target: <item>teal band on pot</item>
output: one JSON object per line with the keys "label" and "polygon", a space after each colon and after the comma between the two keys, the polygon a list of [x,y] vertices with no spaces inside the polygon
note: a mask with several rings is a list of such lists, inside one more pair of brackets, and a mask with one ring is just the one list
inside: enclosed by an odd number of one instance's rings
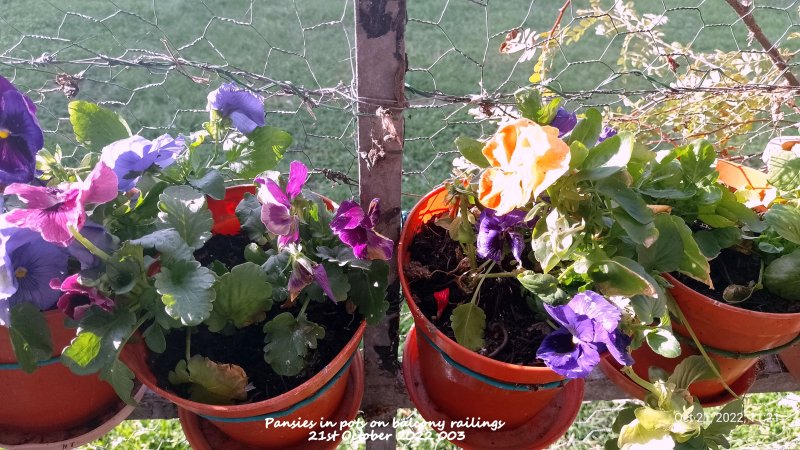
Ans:
{"label": "teal band on pot", "polygon": [[[47,360],[37,362],[37,367],[42,367],[51,365],[56,363],[60,361],[60,356],[56,356]],[[9,363],[5,364],[0,364],[0,370],[22,370],[21,364],[17,363]]]}
{"label": "teal band on pot", "polygon": [[301,401],[286,409],[252,417],[230,418],[205,415],[199,415],[206,419],[219,422],[237,423],[261,421],[268,419],[276,419],[288,415],[301,408],[306,406],[316,400],[334,385],[347,371],[352,361],[353,357],[352,355],[339,371],[323,386],[313,395]]}
{"label": "teal band on pot", "polygon": [[525,384],[509,383],[491,378],[472,370],[455,361],[441,349],[427,336],[423,333],[417,332],[417,336],[422,336],[435,350],[441,354],[445,361],[463,373],[477,379],[482,382],[491,386],[501,389],[515,391],[534,391],[558,388],[563,386],[572,380],[568,379],[542,384]]}

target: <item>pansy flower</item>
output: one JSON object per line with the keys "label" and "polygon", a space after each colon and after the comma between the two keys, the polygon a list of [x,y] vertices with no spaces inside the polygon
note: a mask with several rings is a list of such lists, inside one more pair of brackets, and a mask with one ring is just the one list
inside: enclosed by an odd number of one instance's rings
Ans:
{"label": "pansy flower", "polygon": [[184,138],[180,136],[174,140],[170,135],[166,134],[151,141],[137,135],[111,143],[103,148],[100,161],[113,170],[118,180],[118,191],[127,192],[135,186],[142,174],[154,165],[163,169],[171,165],[175,160],[175,155],[183,149]]}
{"label": "pansy flower", "polygon": [[523,118],[507,123],[499,128],[496,134],[487,142],[482,152],[492,166],[482,173],[479,182],[478,194],[480,203],[487,207],[495,210],[498,215],[504,215],[517,208],[521,208],[558,180],[569,169],[570,155],[569,146],[558,138],[558,129],[548,126],[541,126],[530,120]]}
{"label": "pansy flower", "polygon": [[268,231],[278,236],[278,243],[281,248],[299,240],[299,219],[296,212],[292,211],[292,201],[300,194],[305,183],[308,171],[307,167],[299,161],[293,161],[290,165],[289,177],[285,192],[272,178],[261,177],[256,178],[256,182],[262,184],[258,194],[259,199],[262,203],[261,219]]}
{"label": "pansy flower", "polygon": [[342,202],[335,214],[330,224],[331,229],[339,238],[343,242],[352,248],[355,256],[360,259],[381,260],[387,260],[391,258],[393,251],[393,241],[373,230],[379,221],[380,213],[379,199],[372,200],[366,214],[357,202],[349,200]]}
{"label": "pansy flower", "polygon": [[575,295],[566,305],[558,306],[543,305],[547,312],[561,327],[545,337],[538,350],[537,357],[556,373],[569,378],[582,378],[587,376],[600,361],[600,353],[607,350],[617,362],[623,365],[631,365],[633,361],[626,348],[630,343],[630,338],[617,329],[621,316],[620,310],[601,295],[591,291],[585,291]]}
{"label": "pansy flower", "polygon": [[554,117],[551,121],[549,125],[558,129],[559,131],[558,137],[561,137],[573,130],[577,123],[577,115],[573,112],[569,111],[562,107],[559,107]]}
{"label": "pansy flower", "polygon": [[506,243],[510,245],[512,256],[522,265],[522,253],[525,247],[523,235],[520,230],[524,224],[526,212],[522,210],[514,210],[500,217],[495,211],[488,208],[483,210],[478,220],[477,253],[480,258],[491,259],[499,263],[503,258],[503,250]]}
{"label": "pansy flower", "polygon": [[[86,221],[82,229],[80,230],[82,235],[99,249],[107,253],[112,253],[115,247],[115,238],[107,232],[105,228],[98,224],[91,221]],[[90,270],[96,268],[101,264],[102,260],[87,249],[84,245],[77,241],[73,240],[67,247],[68,254],[80,263],[81,270]]]}
{"label": "pansy flower", "polygon": [[612,137],[618,134],[618,132],[615,128],[607,126],[604,126],[600,134],[598,139],[598,143],[603,142],[603,141]]}
{"label": "pansy flower", "polygon": [[262,97],[248,90],[237,87],[235,83],[224,83],[217,89],[208,94],[208,103],[207,107],[209,111],[216,111],[224,118],[229,118],[236,129],[243,134],[248,134],[257,128],[265,125],[265,111]]}
{"label": "pansy flower", "polygon": [[75,274],[68,277],[61,282],[57,279],[53,279],[50,284],[51,288],[59,290],[63,293],[58,299],[57,306],[65,315],[75,320],[81,320],[92,306],[96,306],[106,311],[111,311],[114,306],[114,302],[103,294],[95,287],[88,287],[81,284],[80,274]]}
{"label": "pansy flower", "polygon": [[22,228],[9,227],[0,229],[0,326],[8,326],[10,308],[21,303],[31,303],[43,311],[51,308],[59,298],[60,292],[51,289],[49,283],[51,279],[64,277],[67,269],[68,255],[65,248],[44,241],[36,232]]}
{"label": "pansy flower", "polygon": [[35,155],[44,146],[44,138],[43,133],[35,114],[36,109],[32,101],[26,96],[20,92],[6,79],[0,76],[0,185],[15,183],[27,183],[33,179],[35,167]]}
{"label": "pansy flower", "polygon": [[72,239],[70,226],[79,231],[83,226],[87,217],[85,209],[87,205],[106,203],[116,198],[118,184],[116,174],[101,161],[92,171],[84,182],[64,183],[55,187],[42,187],[16,183],[8,186],[5,191],[6,194],[15,194],[27,205],[27,209],[16,209],[5,216],[8,223],[36,231],[47,241],[67,246]]}
{"label": "pansy flower", "polygon": [[295,250],[291,250],[293,255],[292,260],[292,271],[288,283],[289,299],[292,303],[302,290],[313,282],[317,283],[323,291],[332,301],[337,302],[333,292],[324,266],[313,262]]}

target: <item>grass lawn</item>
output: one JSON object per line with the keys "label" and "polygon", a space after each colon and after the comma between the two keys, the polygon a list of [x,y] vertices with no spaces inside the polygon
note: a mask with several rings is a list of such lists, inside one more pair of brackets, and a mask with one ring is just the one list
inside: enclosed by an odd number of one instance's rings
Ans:
{"label": "grass lawn", "polygon": [[[205,95],[222,81],[213,73],[189,69],[192,76],[210,78],[211,87],[196,84],[177,70],[166,72],[156,67],[99,67],[70,62],[98,55],[128,59],[152,51],[163,52],[165,47],[187,59],[238,68],[313,89],[349,84],[352,78],[353,2],[344,0],[61,0],[0,0],[0,75],[14,78],[39,104],[49,146],[59,143],[68,155],[74,148],[66,115],[67,98],[55,89],[55,73],[83,74],[78,98],[105,103],[128,119],[132,129],[152,138],[164,132],[187,133],[204,120]],[[526,84],[534,63],[516,63],[516,57],[500,55],[497,50],[507,30],[520,26],[539,31],[550,30],[562,2],[553,0],[409,0],[406,44],[410,67],[407,83],[417,89],[457,95],[509,93]],[[314,168],[338,170],[356,179],[358,175],[352,109],[346,100],[325,101],[311,113],[295,98],[275,95],[268,96],[268,123],[288,129],[295,135],[295,143],[283,163],[299,157]],[[463,105],[436,105],[409,92],[413,107],[406,111],[406,134],[404,190],[406,208],[447,174],[455,137],[463,134],[477,137],[490,130],[474,124]],[[690,44],[695,51],[730,51],[747,46],[747,30],[722,0],[636,0],[639,13],[666,14],[665,40]],[[622,89],[649,87],[636,76],[625,76],[609,83],[625,36],[595,36],[591,30],[577,45],[560,47],[555,58],[556,85],[569,92],[589,91],[601,85]],[[88,448],[141,449],[178,449],[187,447],[176,421],[130,421]],[[780,439],[794,440],[800,414],[783,393],[751,396],[752,411],[785,411],[787,421],[743,428],[736,431],[737,448],[763,448]],[[606,438],[617,404],[608,402],[585,403],[580,417],[558,448],[598,448]],[[773,42],[783,42],[789,33],[798,31],[797,6],[792,1],[764,0],[755,16]],[[313,180],[315,190],[340,198],[356,192],[318,177]],[[64,62],[57,65],[18,65],[13,62],[47,59],[49,54]],[[424,441],[404,443],[407,448],[448,448],[446,444]],[[573,1],[576,8],[584,7],[589,0]],[[573,17],[567,12],[563,24],[569,23]],[[345,448],[357,448],[360,443],[348,443]]]}

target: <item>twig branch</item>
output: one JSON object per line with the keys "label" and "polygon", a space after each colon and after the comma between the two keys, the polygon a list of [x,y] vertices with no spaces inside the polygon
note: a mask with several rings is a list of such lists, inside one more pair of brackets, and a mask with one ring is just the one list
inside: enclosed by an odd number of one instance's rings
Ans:
{"label": "twig branch", "polygon": [[752,2],[746,4],[741,0],[726,0],[729,5],[735,10],[757,41],[758,41],[777,67],[781,70],[784,77],[791,86],[796,87],[800,87],[800,82],[789,69],[788,65],[781,55],[777,48],[772,44],[756,21],[753,13]]}

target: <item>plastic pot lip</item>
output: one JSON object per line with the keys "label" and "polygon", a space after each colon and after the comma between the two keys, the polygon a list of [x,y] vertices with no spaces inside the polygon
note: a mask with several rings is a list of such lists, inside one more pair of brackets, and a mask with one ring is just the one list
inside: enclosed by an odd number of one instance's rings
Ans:
{"label": "plastic pot lip", "polygon": [[179,406],[197,414],[230,418],[254,416],[287,408],[312,395],[325,385],[344,365],[357,350],[366,328],[366,321],[363,320],[352,337],[336,357],[324,368],[302,384],[291,390],[278,396],[257,402],[237,405],[211,405],[192,401],[179,396],[158,386],[155,375],[146,362],[146,358],[149,351],[143,341],[136,343],[128,343],[123,351],[125,362],[141,382],[160,396],[169,400]]}
{"label": "plastic pot lip", "polygon": [[[56,357],[60,356],[62,349],[59,343],[55,342],[57,338],[64,335],[64,320],[66,316],[63,312],[56,308],[42,312],[51,335],[54,341],[52,357]],[[9,335],[4,331],[2,340],[0,338],[0,364],[12,364],[18,362],[15,356],[9,340],[5,336]],[[69,345],[69,340],[67,340],[65,345]],[[73,331],[74,338],[74,330]]]}
{"label": "plastic pot lip", "polygon": [[498,361],[476,353],[469,350],[459,344],[440,331],[436,326],[425,317],[410,294],[411,290],[403,269],[408,252],[408,248],[415,234],[410,230],[409,223],[413,217],[420,215],[420,210],[428,200],[442,193],[445,189],[445,185],[439,185],[421,199],[408,214],[408,218],[401,232],[397,248],[397,255],[398,275],[405,300],[417,325],[417,331],[423,333],[451,357],[462,365],[496,379],[512,383],[529,384],[538,382],[544,378],[550,381],[555,381],[565,379],[547,367],[539,367],[525,366]]}
{"label": "plastic pot lip", "polygon": [[[725,314],[734,316],[741,320],[760,320],[769,321],[771,326],[777,325],[774,322],[785,322],[786,325],[792,325],[797,326],[800,322],[800,313],[771,313],[748,310],[724,303],[711,298],[697,291],[686,285],[668,273],[663,273],[662,276],[673,286],[670,290],[676,289],[680,291],[688,292],[692,294],[691,304],[682,300],[682,296],[673,296],[679,304],[687,308],[697,309],[699,305],[705,308],[715,309]],[[690,315],[685,310],[684,314]]]}

